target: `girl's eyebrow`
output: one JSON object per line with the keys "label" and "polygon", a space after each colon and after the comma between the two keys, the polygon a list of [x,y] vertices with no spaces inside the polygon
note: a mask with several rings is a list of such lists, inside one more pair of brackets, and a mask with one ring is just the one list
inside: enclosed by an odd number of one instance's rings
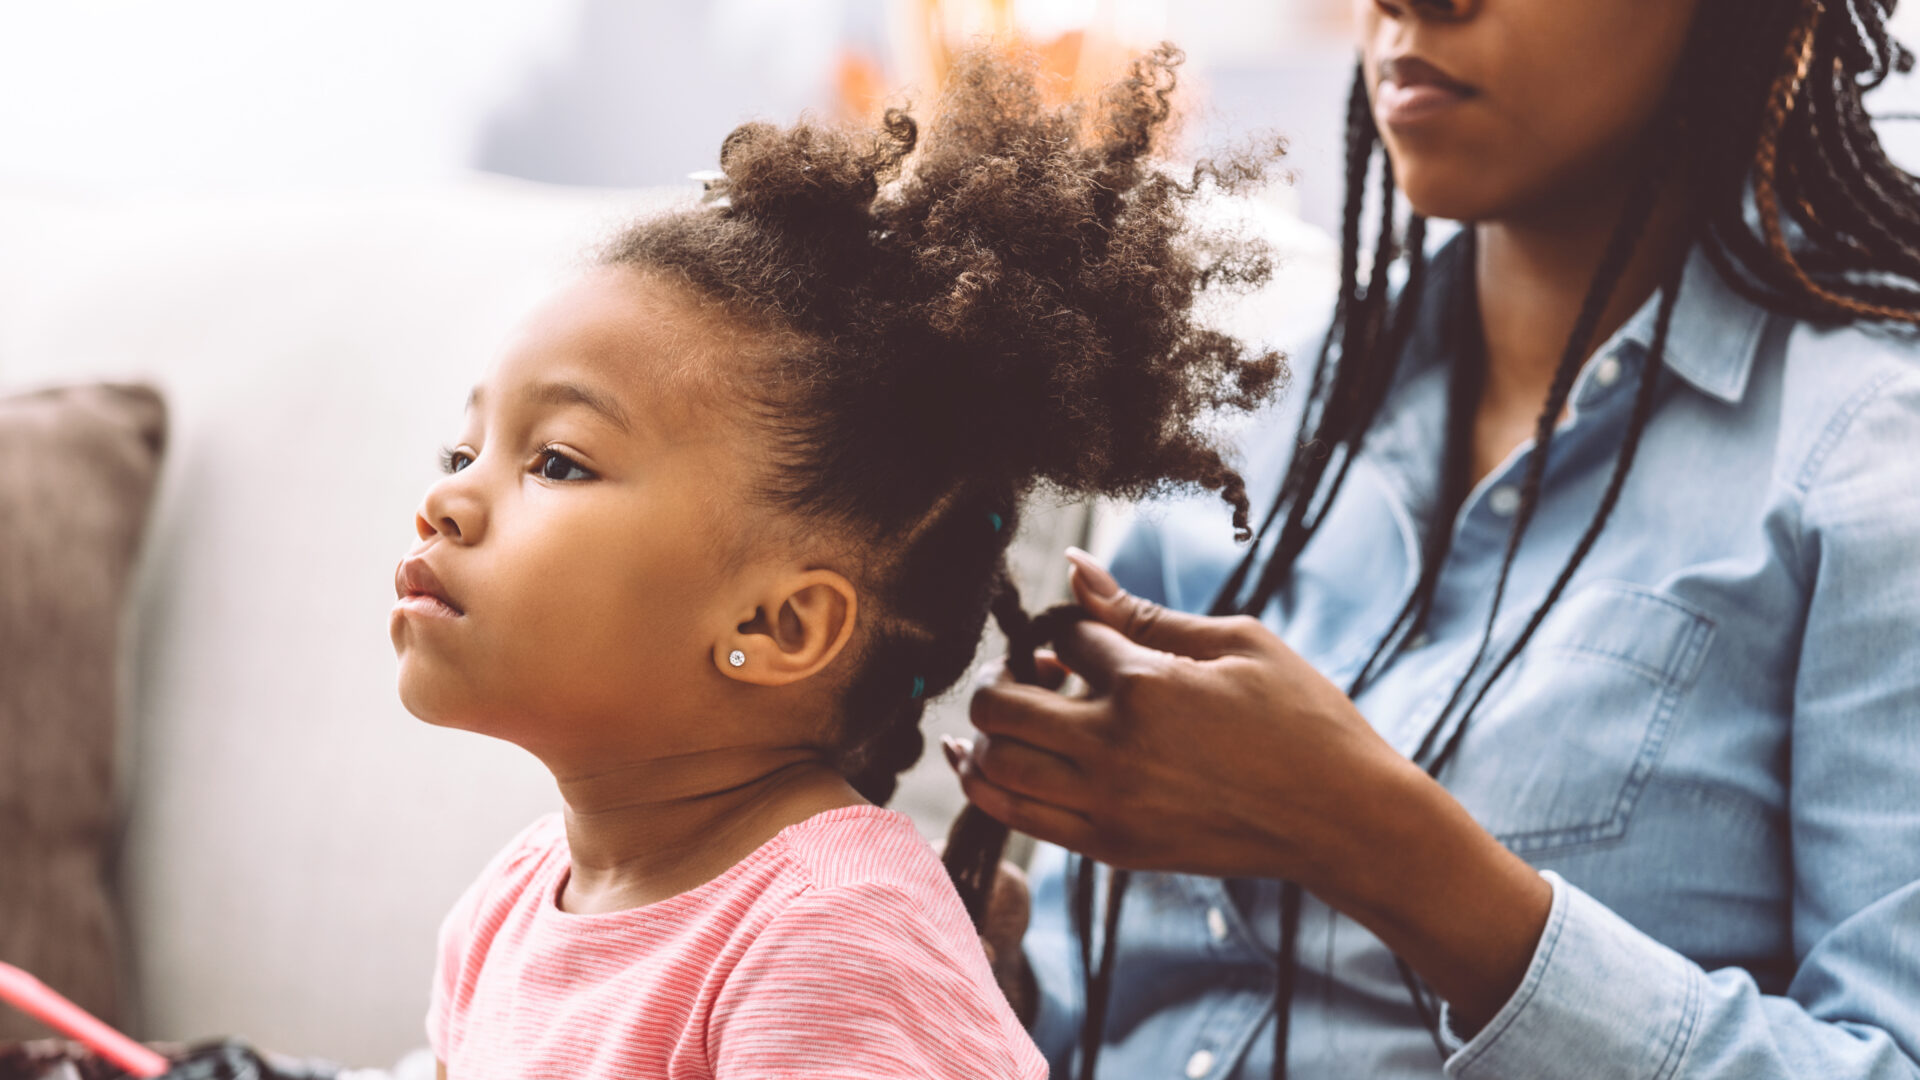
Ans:
{"label": "girl's eyebrow", "polygon": [[[527,392],[527,399],[535,403],[560,406],[579,405],[592,409],[624,433],[631,434],[631,425],[624,411],[612,397],[592,387],[576,382],[559,381],[536,384]],[[482,403],[483,388],[477,384],[471,391],[467,403],[468,412]]]}

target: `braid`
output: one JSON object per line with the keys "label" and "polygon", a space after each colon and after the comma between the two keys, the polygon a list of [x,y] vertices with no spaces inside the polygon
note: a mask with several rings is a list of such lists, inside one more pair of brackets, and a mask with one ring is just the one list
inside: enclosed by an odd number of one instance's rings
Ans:
{"label": "braid", "polygon": [[1518,637],[1483,682],[1445,745],[1427,766],[1430,774],[1437,775],[1452,757],[1465,734],[1467,721],[1492,687],[1522,651],[1596,543],[1618,501],[1651,414],[1673,314],[1678,300],[1684,263],[1676,266],[1663,286],[1653,339],[1641,369],[1629,426],[1617,454],[1615,466],[1599,506],[1564,567]]}
{"label": "braid", "polygon": [[[1484,386],[1486,366],[1478,316],[1477,289],[1473,272],[1477,249],[1477,235],[1469,228],[1460,239],[1461,250],[1456,262],[1468,269],[1455,277],[1468,294],[1456,305],[1450,331],[1455,338],[1464,337],[1450,352],[1456,358],[1449,373],[1446,434],[1441,463],[1442,488],[1430,513],[1423,543],[1420,574],[1413,591],[1348,687],[1348,696],[1357,696],[1380,667],[1385,664],[1402,641],[1421,631],[1429,614],[1453,536],[1452,524],[1468,494],[1475,414]],[[1418,296],[1409,296],[1405,302],[1410,308],[1418,302]]]}
{"label": "braid", "polygon": [[1109,867],[1108,889],[1102,919],[1102,945],[1097,966],[1093,962],[1091,920],[1094,877],[1092,861],[1082,857],[1075,906],[1076,914],[1084,912],[1084,921],[1080,925],[1084,984],[1087,990],[1086,1013],[1080,1034],[1079,1080],[1093,1080],[1109,1008],[1122,901],[1131,879],[1131,871]]}
{"label": "braid", "polygon": [[1003,567],[1008,540],[1017,523],[1012,499],[986,500],[959,488],[943,497],[901,541],[892,572],[882,587],[890,613],[872,628],[858,671],[844,692],[842,711],[850,718],[860,718],[867,736],[851,738],[840,768],[861,796],[884,806],[894,793],[898,774],[916,763],[925,747],[920,725],[927,701],[952,687],[965,674],[986,621],[996,567]]}
{"label": "braid", "polygon": [[[1480,641],[1466,671],[1412,756],[1416,762],[1425,758],[1468,689],[1493,638],[1498,614],[1519,546],[1537,510],[1551,445],[1575,378],[1592,344],[1592,337],[1651,215],[1665,171],[1657,166],[1647,170],[1632,192],[1600,263],[1555,372],[1545,405],[1536,421],[1534,445],[1522,482],[1520,501],[1509,534]],[[1472,710],[1462,716],[1459,727],[1464,728]],[[1544,604],[1535,614],[1542,619],[1547,609]]]}
{"label": "braid", "polygon": [[[1265,556],[1253,596],[1270,598],[1332,504],[1381,401],[1397,360],[1398,332],[1381,334],[1389,310],[1387,281],[1390,267],[1401,247],[1396,228],[1396,189],[1390,161],[1382,154],[1379,188],[1380,216],[1371,265],[1363,284],[1358,257],[1366,184],[1379,143],[1363,72],[1357,66],[1349,97],[1347,162],[1348,186],[1342,237],[1342,291],[1337,301],[1333,327],[1323,341],[1310,396],[1303,410],[1298,448],[1254,544],[1218,593],[1209,612],[1216,615],[1254,606],[1252,601],[1241,603],[1241,591],[1256,562],[1263,560],[1261,540],[1276,519],[1284,522],[1272,553]],[[1424,253],[1412,256],[1409,283],[1423,275]],[[1330,484],[1325,482],[1327,470],[1336,453],[1342,461]],[[1424,238],[1424,220],[1416,216],[1408,227]],[[1385,336],[1388,348],[1374,347]]]}
{"label": "braid", "polygon": [[[984,924],[987,904],[1010,833],[1008,827],[969,803],[951,825],[942,860],[976,928]],[[1051,642],[1071,624],[1087,617],[1085,610],[1074,604],[1057,605],[1030,619],[1025,611],[1003,557],[995,574],[990,611],[1008,640],[1007,665],[1017,681],[1028,684],[1039,683],[1035,652],[1038,646]]]}
{"label": "braid", "polygon": [[[880,725],[879,734],[867,745],[860,767],[847,771],[848,782],[861,797],[880,807],[890,802],[896,789],[899,775],[918,761],[924,749],[924,738],[920,725],[926,702],[924,692],[917,695],[909,688],[893,706],[891,713],[881,712],[874,714],[888,717]],[[896,673],[913,669],[907,663],[890,669]],[[871,661],[884,662],[884,658],[870,654]]]}
{"label": "braid", "polygon": [[[1781,133],[1804,90],[1815,55],[1816,33],[1825,10],[1822,0],[1810,0],[1787,42],[1783,69],[1771,87],[1754,159],[1752,182],[1762,235],[1776,266],[1785,270],[1800,289],[1815,300],[1829,304],[1854,317],[1920,321],[1912,310],[1862,300],[1834,292],[1810,278],[1789,246],[1781,225],[1781,205],[1776,187]],[[1872,171],[1861,169],[1862,183],[1872,188]],[[1842,151],[1849,151],[1844,126],[1838,129]],[[1837,75],[1840,58],[1833,58]]]}
{"label": "braid", "polygon": [[1359,248],[1367,178],[1378,141],[1363,71],[1356,66],[1348,100],[1346,150],[1347,190],[1343,212],[1341,274],[1342,287],[1336,301],[1332,326],[1321,342],[1299,426],[1295,452],[1278,492],[1246,552],[1217,595],[1209,614],[1230,614],[1250,572],[1261,563],[1263,543],[1274,522],[1307,491],[1317,490],[1330,449],[1320,425],[1328,406],[1326,395],[1339,336],[1348,323],[1348,314],[1358,302]]}
{"label": "braid", "polygon": [[[1706,251],[1729,283],[1758,303],[1801,319],[1826,325],[1866,319],[1920,324],[1920,190],[1914,178],[1890,162],[1872,130],[1861,96],[1895,71],[1910,71],[1914,57],[1889,36],[1886,19],[1892,0],[1779,0],[1758,17],[1738,0],[1717,0],[1697,20],[1688,55],[1702,60],[1682,66],[1684,84],[1698,103],[1688,121],[1696,136],[1690,157],[1695,172],[1714,179]],[[1753,105],[1714,91],[1716,79],[1746,87],[1739,63],[1762,48],[1777,50],[1773,74]],[[1750,184],[1760,235],[1754,236],[1738,198]],[[1736,48],[1711,39],[1732,29]],[[1800,244],[1787,234],[1789,219],[1804,238]],[[1720,138],[1697,138],[1715,130],[1730,133]],[[1762,30],[1739,33],[1748,22]]]}

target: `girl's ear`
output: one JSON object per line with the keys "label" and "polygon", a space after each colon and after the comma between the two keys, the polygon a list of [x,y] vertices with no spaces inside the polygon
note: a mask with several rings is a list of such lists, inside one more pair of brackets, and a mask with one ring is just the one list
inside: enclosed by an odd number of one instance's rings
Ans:
{"label": "girl's ear", "polygon": [[831,570],[815,569],[777,579],[747,619],[716,640],[712,658],[720,673],[748,684],[783,687],[817,673],[839,655],[853,634],[857,611],[856,591],[847,579]]}

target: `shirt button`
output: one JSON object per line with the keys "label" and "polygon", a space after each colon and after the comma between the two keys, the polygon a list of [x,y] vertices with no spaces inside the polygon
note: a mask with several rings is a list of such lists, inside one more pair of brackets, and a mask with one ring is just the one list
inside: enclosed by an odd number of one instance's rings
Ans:
{"label": "shirt button", "polygon": [[1210,1051],[1203,1049],[1195,1052],[1188,1060],[1184,1071],[1189,1080],[1200,1080],[1212,1071],[1215,1061],[1215,1055]]}
{"label": "shirt button", "polygon": [[1622,372],[1622,366],[1619,360],[1612,354],[1603,358],[1596,364],[1592,378],[1597,385],[1604,388],[1613,386],[1618,380]]}
{"label": "shirt button", "polygon": [[1217,942],[1222,942],[1228,937],[1229,927],[1223,911],[1217,907],[1213,907],[1208,910],[1206,917],[1207,928],[1213,940]]}
{"label": "shirt button", "polygon": [[1495,514],[1502,517],[1512,516],[1519,508],[1521,501],[1520,491],[1512,485],[1504,484],[1495,487],[1488,493],[1488,507]]}
{"label": "shirt button", "polygon": [[1407,648],[1414,650],[1425,649],[1430,643],[1430,638],[1427,632],[1421,631],[1407,640],[1406,644]]}

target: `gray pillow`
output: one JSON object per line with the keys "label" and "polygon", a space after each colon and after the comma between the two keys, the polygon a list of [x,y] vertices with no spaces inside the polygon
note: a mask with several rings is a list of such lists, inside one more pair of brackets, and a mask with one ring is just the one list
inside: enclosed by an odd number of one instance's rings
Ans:
{"label": "gray pillow", "polygon": [[[24,968],[111,1024],[119,1022],[119,961],[115,914],[106,886],[107,855],[115,824],[113,773],[119,670],[119,633],[134,555],[141,537],[165,442],[166,410],[157,391],[138,385],[82,385],[0,398],[0,959]],[[46,1035],[46,1029],[12,1010],[0,1007],[0,1041]]]}

